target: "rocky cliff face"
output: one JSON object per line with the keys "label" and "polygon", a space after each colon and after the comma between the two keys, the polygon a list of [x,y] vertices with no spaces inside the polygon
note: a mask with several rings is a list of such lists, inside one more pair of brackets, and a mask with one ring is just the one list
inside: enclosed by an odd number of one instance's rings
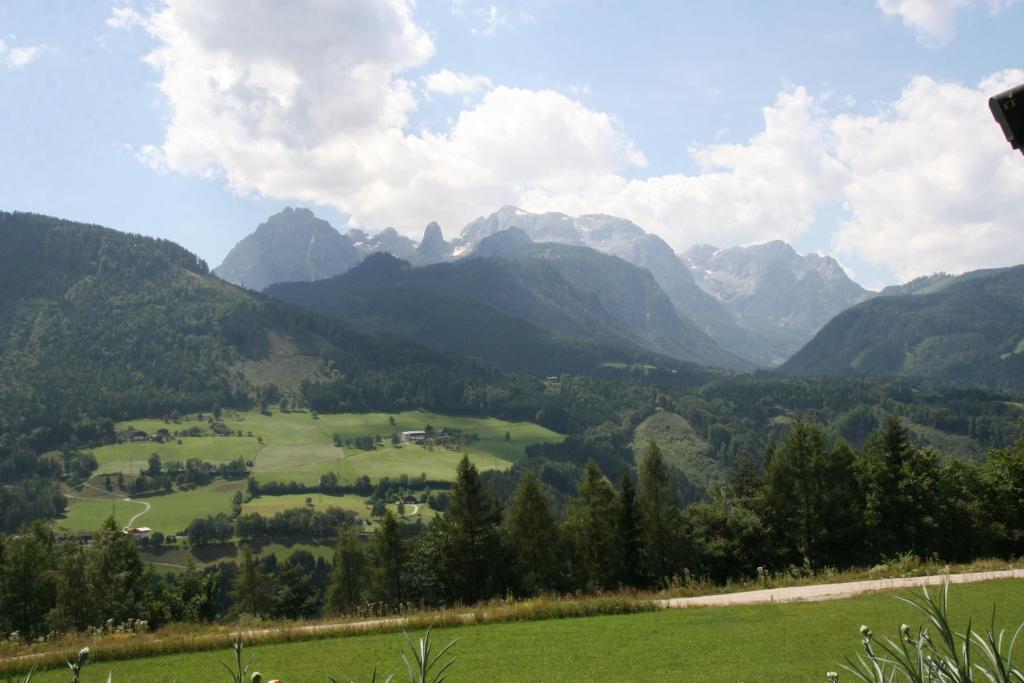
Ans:
{"label": "rocky cliff face", "polygon": [[874,295],[851,280],[835,259],[815,254],[800,255],[786,242],[774,241],[759,245],[721,249],[706,245],[697,245],[683,255],[698,285],[722,303],[740,325],[753,332],[773,340],[785,356],[795,353],[838,313]]}
{"label": "rocky cliff face", "polygon": [[346,271],[361,260],[361,256],[347,236],[342,235],[327,222],[318,218],[308,209],[290,207],[269,218],[235,246],[214,273],[225,280],[258,291],[274,283],[290,281],[310,281],[331,277]]}
{"label": "rocky cliff face", "polygon": [[452,245],[445,241],[441,228],[436,222],[431,222],[425,228],[423,237],[411,260],[414,265],[428,265],[447,261],[452,257],[453,251]]}

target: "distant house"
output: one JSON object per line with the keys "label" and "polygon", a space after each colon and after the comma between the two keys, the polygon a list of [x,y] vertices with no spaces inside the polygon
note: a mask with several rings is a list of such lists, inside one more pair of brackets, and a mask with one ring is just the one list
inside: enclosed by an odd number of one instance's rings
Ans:
{"label": "distant house", "polygon": [[407,504],[412,504],[414,505],[419,503],[418,499],[412,495],[405,495],[401,500],[402,503]]}
{"label": "distant house", "polygon": [[135,430],[130,433],[130,440],[134,442],[143,442],[148,440],[149,436],[146,432],[139,430]]}
{"label": "distant house", "polygon": [[419,442],[426,439],[426,431],[403,431],[401,434],[401,441],[406,442]]}
{"label": "distant house", "polygon": [[125,528],[124,532],[138,539],[145,538],[149,538],[152,532],[151,528],[147,527],[136,527],[134,528]]}

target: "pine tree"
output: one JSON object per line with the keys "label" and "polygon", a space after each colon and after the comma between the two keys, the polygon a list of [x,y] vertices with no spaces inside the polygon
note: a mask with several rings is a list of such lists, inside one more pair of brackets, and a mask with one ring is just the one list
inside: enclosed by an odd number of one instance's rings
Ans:
{"label": "pine tree", "polygon": [[130,619],[141,617],[147,584],[143,579],[147,569],[139,554],[134,538],[122,531],[112,516],[103,523],[101,528],[95,535],[91,548],[87,554],[88,560],[87,574],[95,601],[101,612],[101,620],[112,619],[117,623],[122,623]]}
{"label": "pine tree", "polygon": [[643,575],[642,566],[642,551],[641,538],[642,530],[635,490],[632,481],[624,471],[621,479],[618,506],[617,541],[620,548],[620,574],[619,579],[624,585],[637,586],[641,584]]}
{"label": "pine tree", "polygon": [[531,472],[527,472],[513,494],[508,510],[505,526],[511,552],[521,587],[526,593],[535,593],[554,588],[558,575],[558,558],[559,538],[550,499]]}
{"label": "pine tree", "polygon": [[465,454],[458,465],[456,481],[451,492],[451,502],[443,520],[447,530],[448,550],[446,558],[446,571],[454,596],[468,603],[491,596],[500,587],[498,574],[502,559],[502,551],[499,527],[501,520],[501,511],[497,503],[484,487],[476,468]]}
{"label": "pine tree", "polygon": [[405,597],[403,575],[405,568],[405,550],[398,521],[390,510],[386,510],[380,520],[372,540],[371,551],[371,575],[373,579],[373,591],[375,598],[392,605],[402,602]]}
{"label": "pine tree", "polygon": [[351,528],[343,528],[340,533],[333,560],[333,568],[327,589],[326,610],[329,614],[338,615],[351,612],[361,604],[363,596],[366,570],[366,556],[360,544],[357,533]]}
{"label": "pine tree", "polygon": [[638,503],[640,514],[642,543],[645,568],[649,579],[659,581],[670,578],[679,570],[680,548],[680,511],[673,476],[656,443],[651,442],[642,459],[639,470]]}
{"label": "pine tree", "polygon": [[262,616],[268,614],[272,595],[272,579],[263,572],[249,545],[245,544],[242,548],[242,556],[237,576],[233,583],[232,589],[233,596],[236,601],[234,611],[239,614],[249,614],[255,616]]}
{"label": "pine tree", "polygon": [[578,497],[572,501],[566,527],[573,546],[574,565],[573,569],[578,582],[592,588],[609,588],[615,586],[620,572],[618,565],[619,549],[617,545],[617,521],[618,514],[616,496],[614,489],[593,461],[589,461],[578,489]]}

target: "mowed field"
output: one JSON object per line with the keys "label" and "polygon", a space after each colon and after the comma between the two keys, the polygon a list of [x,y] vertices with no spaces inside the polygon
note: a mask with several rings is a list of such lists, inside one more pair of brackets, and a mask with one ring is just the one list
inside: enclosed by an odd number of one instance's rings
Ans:
{"label": "mowed field", "polygon": [[[314,486],[326,472],[335,472],[343,483],[351,484],[363,475],[375,482],[385,477],[426,475],[429,480],[452,481],[464,451],[479,470],[506,469],[523,456],[528,444],[560,441],[563,436],[532,423],[512,423],[493,418],[454,417],[421,411],[313,416],[310,412],[237,413],[226,410],[221,419],[235,436],[185,436],[165,443],[145,442],[116,444],[94,449],[100,475],[118,473],[137,474],[146,467],[149,456],[156,452],[164,463],[198,458],[209,462],[225,462],[241,458],[253,462],[253,476],[259,481],[294,482]],[[230,511],[233,493],[245,489],[245,482],[217,481],[207,487],[142,498],[152,507],[135,522],[167,534],[179,533],[195,518]],[[111,495],[92,487],[81,494],[90,500],[71,499],[66,516],[58,524],[71,531],[94,531],[112,512]],[[406,444],[391,446],[391,433],[422,429],[429,424],[436,429],[455,428],[480,437],[460,451]],[[132,428],[152,434],[161,429],[183,432],[194,426],[207,432],[208,423],[190,415],[170,424],[160,420],[135,420],[117,425],[117,430]],[[246,511],[274,512],[304,505],[305,496],[264,497],[247,505]],[[380,435],[385,445],[372,451],[333,446],[335,433],[345,440]],[[117,501],[116,518],[121,525],[144,508],[140,503]],[[343,497],[342,507],[367,516],[363,499]],[[421,521],[428,522],[433,512],[426,508],[419,511]],[[94,477],[93,486],[99,486],[103,476]]]}
{"label": "mowed field", "polygon": [[[897,593],[880,593],[836,601],[731,607],[709,607],[626,615],[458,627],[432,631],[437,648],[458,637],[452,652],[457,658],[448,681],[695,681],[741,683],[824,681],[825,671],[840,671],[841,660],[860,651],[859,626],[866,623],[879,635],[895,636],[900,623],[921,624],[917,611],[894,598]],[[254,647],[253,669],[291,683],[320,682],[329,674],[340,680],[368,680],[375,666],[379,673],[405,672],[398,652],[403,642],[401,634],[381,634]],[[132,680],[138,683],[160,680],[213,681],[228,680],[216,662],[229,660],[228,650],[94,664],[86,681],[104,681],[109,668],[115,680]],[[1024,580],[1000,580],[951,588],[953,623],[961,630],[971,618],[976,625],[989,624],[994,604],[997,608],[997,626],[1014,630],[1024,619]],[[67,672],[48,671],[37,675],[32,681],[63,681]]]}
{"label": "mowed field", "polygon": [[[231,513],[231,500],[235,492],[244,490],[246,482],[218,480],[209,485],[186,491],[175,491],[169,494],[128,500],[116,499],[116,519],[122,527],[135,513],[145,510],[143,501],[151,506],[149,511],[137,518],[135,526],[146,526],[166,534],[176,534],[183,531],[194,518],[221,513]],[[65,519],[57,520],[60,526],[72,531],[95,531],[111,513],[112,500],[108,497],[85,500],[72,498]]]}

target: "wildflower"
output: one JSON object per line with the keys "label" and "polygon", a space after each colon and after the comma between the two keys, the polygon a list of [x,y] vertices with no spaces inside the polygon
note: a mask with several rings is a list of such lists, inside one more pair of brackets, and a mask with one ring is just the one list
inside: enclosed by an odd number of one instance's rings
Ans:
{"label": "wildflower", "polygon": [[863,637],[868,638],[872,637],[872,633],[867,625],[862,625],[860,628],[860,632]]}
{"label": "wildflower", "polygon": [[910,626],[904,623],[900,627],[900,632],[903,636],[905,641],[909,643],[912,641],[911,635],[911,631]]}
{"label": "wildflower", "polygon": [[838,683],[839,679],[839,674],[833,671],[826,673],[826,680],[830,683]]}

